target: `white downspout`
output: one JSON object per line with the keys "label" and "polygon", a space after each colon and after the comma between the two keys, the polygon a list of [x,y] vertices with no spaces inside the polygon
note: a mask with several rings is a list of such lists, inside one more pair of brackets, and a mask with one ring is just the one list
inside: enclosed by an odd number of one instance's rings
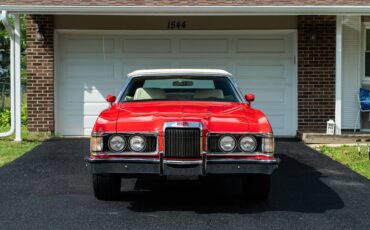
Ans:
{"label": "white downspout", "polygon": [[21,141],[21,79],[21,48],[20,37],[21,33],[20,26],[20,20],[19,15],[15,15],[15,29],[9,24],[7,11],[3,10],[1,19],[10,37],[10,77],[11,85],[10,89],[11,93],[11,98],[10,102],[11,106],[11,126],[9,131],[4,133],[0,133],[0,137],[4,137],[12,135],[15,130],[15,137],[14,141]]}
{"label": "white downspout", "polygon": [[8,20],[8,16],[7,11],[3,10],[1,16],[1,20],[4,26],[8,32],[9,33],[10,41],[10,109],[11,117],[10,130],[6,132],[0,133],[0,137],[5,137],[10,136],[14,133],[15,129],[15,82],[14,78],[15,74],[14,67],[15,67],[14,58],[14,54],[15,46],[13,29],[9,23]]}
{"label": "white downspout", "polygon": [[16,14],[14,23],[15,23],[14,37],[15,43],[15,47],[14,51],[15,51],[14,57],[15,61],[14,60],[15,66],[14,65],[15,80],[15,137],[14,141],[22,141],[21,134],[21,101],[22,97],[21,86],[21,33],[20,18],[19,14]]}

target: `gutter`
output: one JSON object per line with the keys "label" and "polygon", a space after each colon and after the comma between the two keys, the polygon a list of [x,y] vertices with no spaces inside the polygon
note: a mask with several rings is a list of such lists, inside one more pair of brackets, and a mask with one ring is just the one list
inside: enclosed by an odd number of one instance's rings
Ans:
{"label": "gutter", "polygon": [[18,14],[69,14],[82,15],[86,14],[105,15],[153,15],[157,16],[170,15],[187,15],[191,16],[212,15],[229,16],[244,15],[339,15],[343,14],[350,15],[370,15],[370,5],[365,5],[361,6],[357,5],[344,5],[330,6],[326,5],[320,6],[315,5],[295,6],[222,6],[89,6],[55,5],[0,5],[0,9],[6,10],[13,13]]}

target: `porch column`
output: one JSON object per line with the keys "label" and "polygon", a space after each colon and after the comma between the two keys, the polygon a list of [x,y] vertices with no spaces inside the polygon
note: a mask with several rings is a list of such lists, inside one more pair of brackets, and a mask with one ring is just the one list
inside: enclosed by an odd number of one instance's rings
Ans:
{"label": "porch column", "polygon": [[341,134],[342,122],[342,28],[343,16],[337,14],[336,19],[336,64],[335,97],[335,116],[336,130],[336,134],[339,135]]}

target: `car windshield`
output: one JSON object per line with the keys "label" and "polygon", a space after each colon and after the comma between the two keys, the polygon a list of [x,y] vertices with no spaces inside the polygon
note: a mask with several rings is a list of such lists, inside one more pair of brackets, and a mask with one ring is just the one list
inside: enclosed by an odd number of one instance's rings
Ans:
{"label": "car windshield", "polygon": [[121,102],[136,101],[147,101],[160,100],[171,101],[175,100],[190,101],[213,101],[236,102],[240,101],[235,90],[235,89],[227,77],[204,77],[188,76],[160,77],[156,76],[154,77],[136,77],[132,79],[123,93],[120,99]]}

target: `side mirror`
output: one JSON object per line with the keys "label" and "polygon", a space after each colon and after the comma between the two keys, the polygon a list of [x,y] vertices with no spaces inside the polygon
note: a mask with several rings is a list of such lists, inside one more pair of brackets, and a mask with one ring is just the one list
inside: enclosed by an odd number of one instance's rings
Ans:
{"label": "side mirror", "polygon": [[247,94],[246,93],[245,98],[249,104],[255,100],[255,95],[253,94]]}
{"label": "side mirror", "polygon": [[106,98],[106,101],[112,105],[116,100],[116,96],[110,95],[109,94]]}

